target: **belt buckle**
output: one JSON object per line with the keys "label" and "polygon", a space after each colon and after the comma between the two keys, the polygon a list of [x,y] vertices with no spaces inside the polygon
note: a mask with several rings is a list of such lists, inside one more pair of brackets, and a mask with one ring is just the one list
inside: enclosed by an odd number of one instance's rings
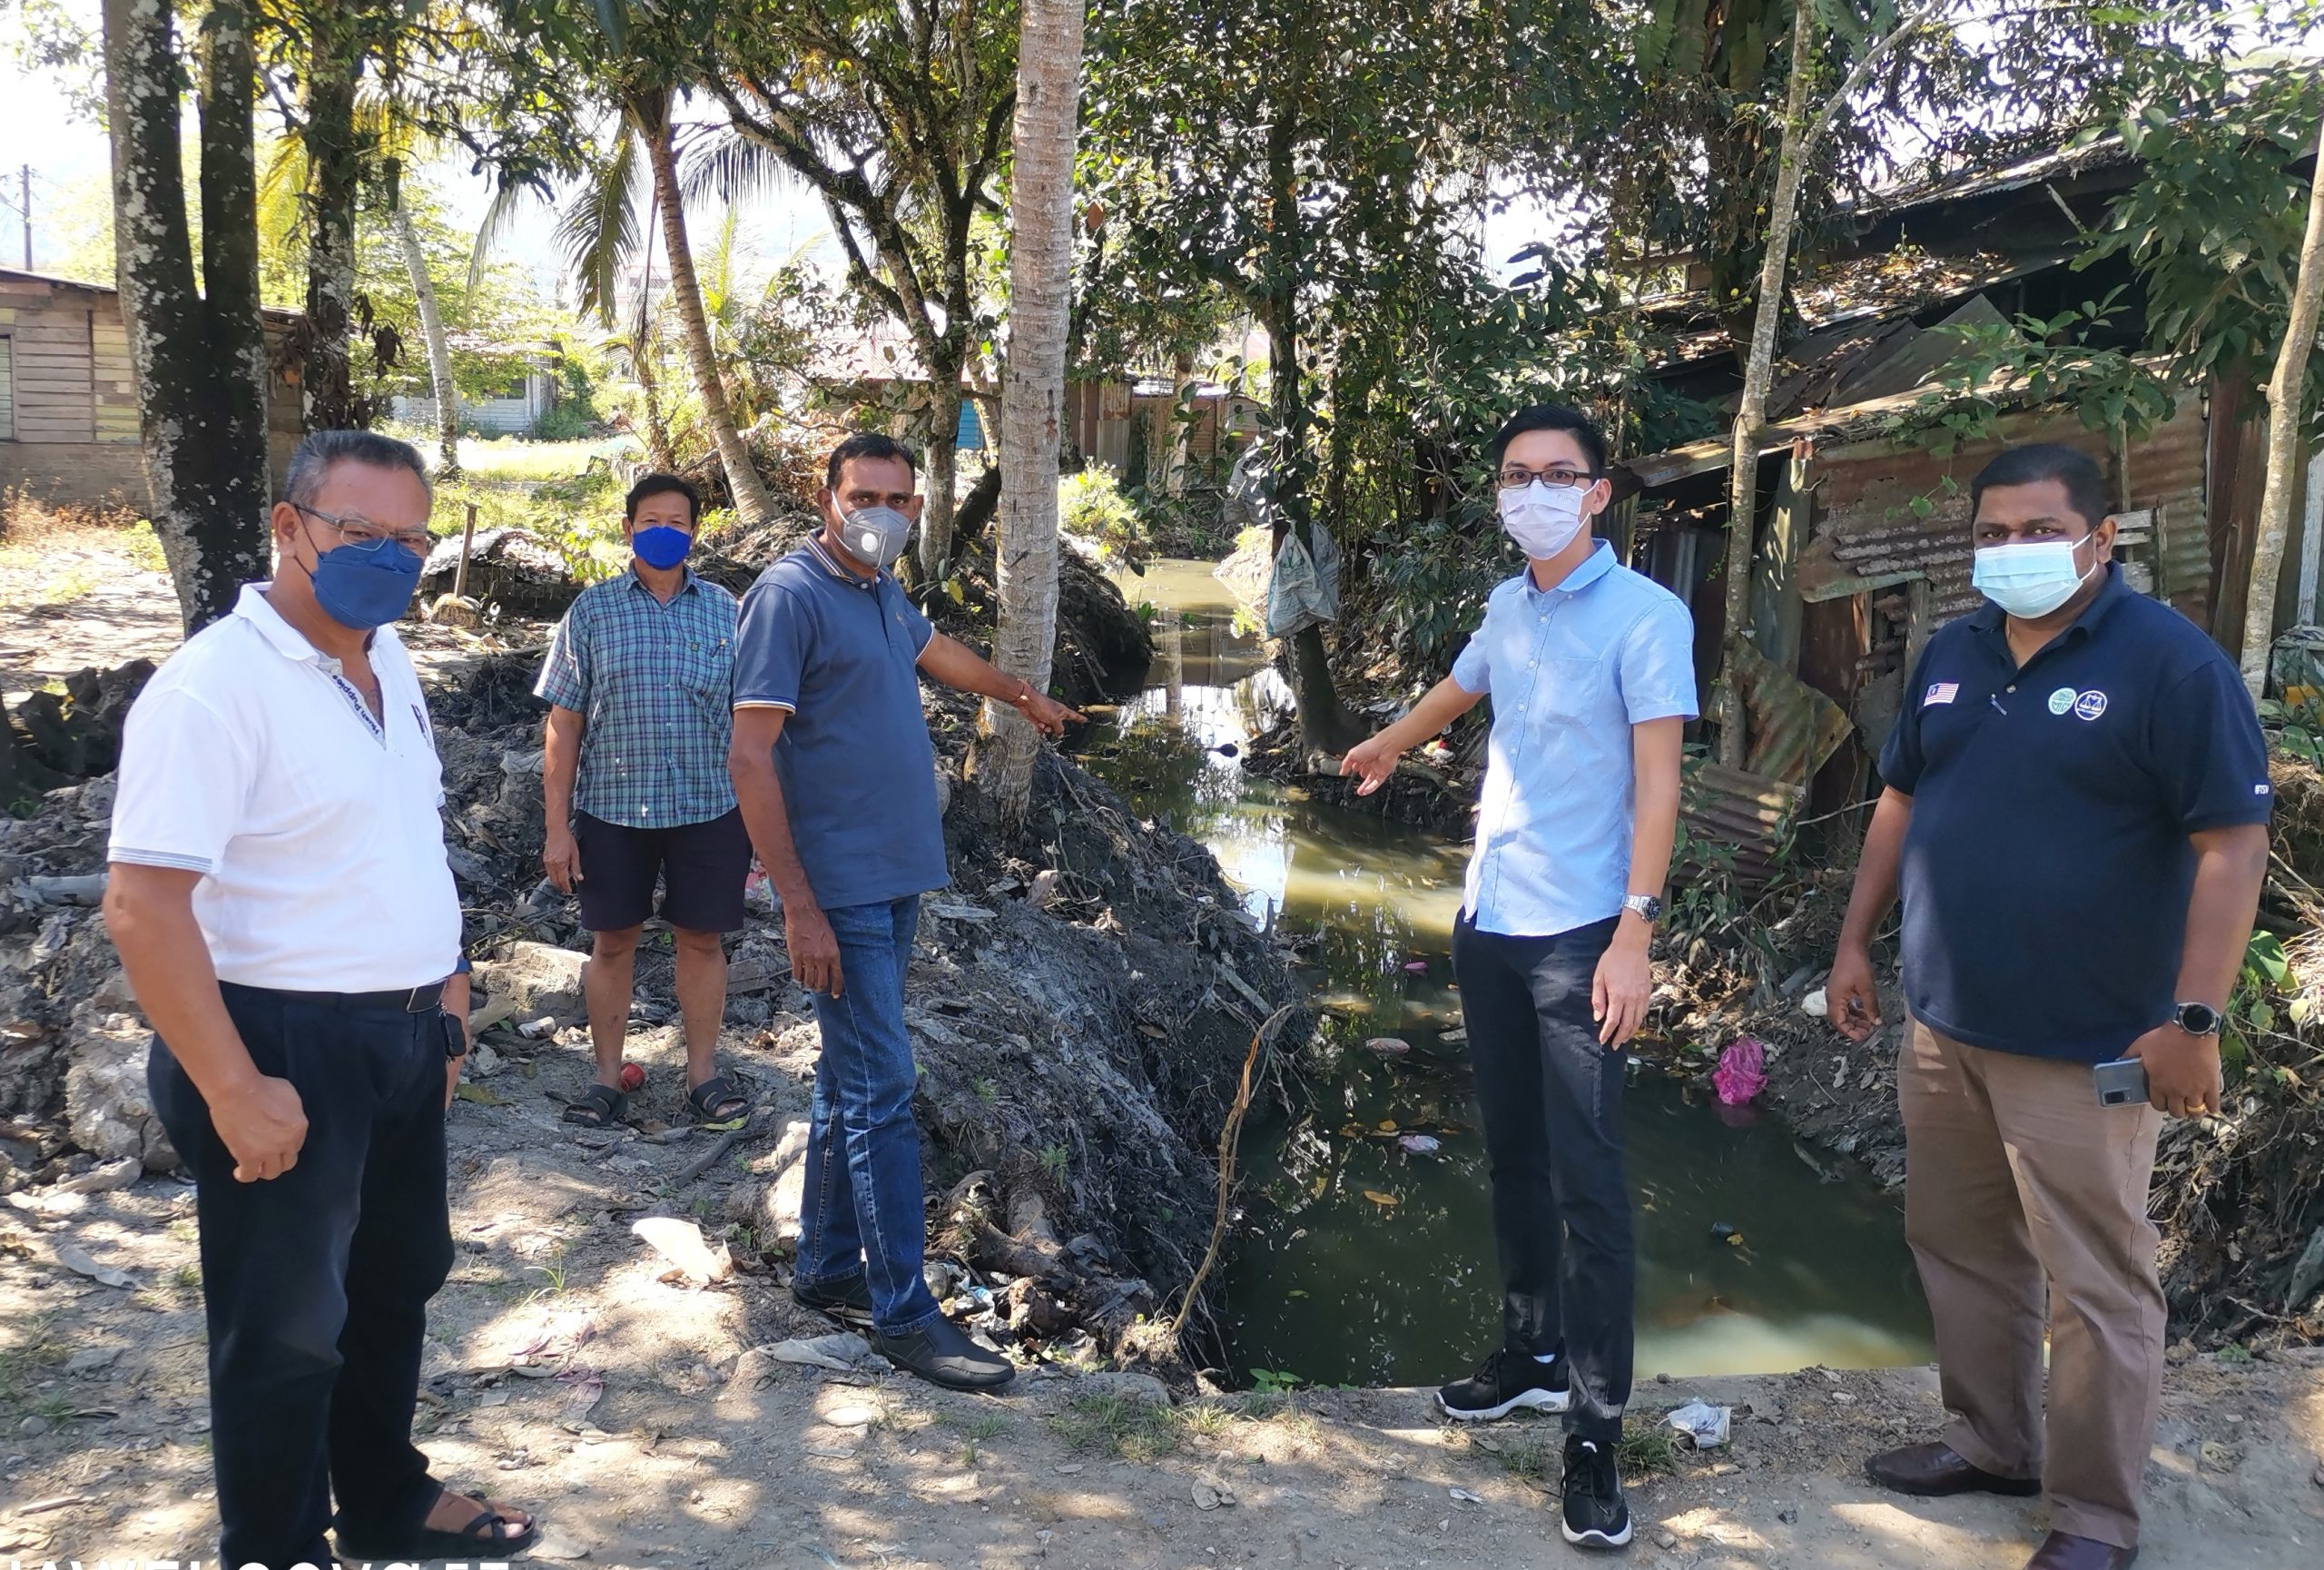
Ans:
{"label": "belt buckle", "polygon": [[409,1013],[425,1012],[432,1004],[420,1002],[421,994],[428,989],[424,987],[415,987],[408,992],[403,1007],[403,1012]]}

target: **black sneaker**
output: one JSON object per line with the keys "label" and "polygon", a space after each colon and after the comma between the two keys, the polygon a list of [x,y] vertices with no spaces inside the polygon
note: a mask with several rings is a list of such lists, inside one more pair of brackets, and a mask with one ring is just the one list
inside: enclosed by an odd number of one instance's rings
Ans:
{"label": "black sneaker", "polygon": [[1016,1370],[1007,1358],[976,1343],[951,1321],[940,1317],[920,1330],[902,1336],[890,1336],[873,1329],[868,1338],[873,1347],[897,1368],[940,1387],[961,1390],[989,1389],[1009,1383]]}
{"label": "black sneaker", "polygon": [[803,1281],[794,1277],[789,1289],[794,1301],[799,1307],[822,1315],[852,1328],[868,1328],[873,1323],[873,1305],[865,1278],[860,1275],[830,1281]]}
{"label": "black sneaker", "polygon": [[1521,1408],[1559,1414],[1568,1408],[1570,1398],[1564,1358],[1546,1365],[1527,1355],[1504,1349],[1490,1355],[1471,1377],[1441,1387],[1436,1398],[1444,1415],[1458,1421],[1484,1421],[1502,1417]]}
{"label": "black sneaker", "polygon": [[1598,1442],[1569,1435],[1564,1449],[1562,1535],[1567,1542],[1586,1548],[1620,1549],[1631,1541],[1634,1527],[1622,1494],[1615,1453]]}

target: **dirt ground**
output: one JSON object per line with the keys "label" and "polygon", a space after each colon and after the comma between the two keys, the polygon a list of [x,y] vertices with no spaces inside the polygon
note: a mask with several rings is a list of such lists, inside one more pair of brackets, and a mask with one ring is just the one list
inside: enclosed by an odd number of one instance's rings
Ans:
{"label": "dirt ground", "polygon": [[[1522,1421],[1467,1432],[1432,1421],[1424,1392],[1389,1390],[1219,1397],[1157,1407],[1158,1384],[1100,1371],[1043,1366],[999,1397],[939,1393],[822,1341],[845,1371],[782,1361],[773,1348],[832,1334],[753,1259],[714,1285],[664,1279],[668,1262],[631,1229],[639,1217],[754,1225],[782,1189],[778,1133],[804,1111],[811,1062],[776,1032],[731,1031],[724,1049],[760,1097],[758,1130],[696,1173],[713,1136],[675,1131],[582,1132],[558,1124],[556,1101],[586,1081],[584,1051],[568,1035],[513,1056],[452,1109],[454,1273],[432,1316],[419,1431],[443,1477],[539,1512],[547,1535],[531,1557],[635,1566],[1328,1566],[1531,1565],[1566,1553],[1554,1522],[1555,1430]],[[0,1204],[0,1560],[207,1559],[215,1543],[192,1189],[174,1178],[148,1176],[109,1192],[21,1187]],[[1640,1565],[2014,1570],[2042,1532],[2038,1501],[1894,1499],[1861,1480],[1863,1455],[1935,1427],[1934,1375],[1923,1369],[1660,1382],[1645,1369],[1634,1410],[1645,1422],[1698,1395],[1734,1408],[1734,1445],[1632,1480]],[[2324,1358],[2292,1351],[2255,1360],[2193,1358],[2173,1368],[2152,1464],[2148,1566],[2307,1570],[2324,1561]],[[176,637],[164,581],[124,584],[117,572],[37,592],[0,570],[0,684],[167,651]],[[647,1130],[676,1122],[682,1059],[671,1031],[635,1034]]]}

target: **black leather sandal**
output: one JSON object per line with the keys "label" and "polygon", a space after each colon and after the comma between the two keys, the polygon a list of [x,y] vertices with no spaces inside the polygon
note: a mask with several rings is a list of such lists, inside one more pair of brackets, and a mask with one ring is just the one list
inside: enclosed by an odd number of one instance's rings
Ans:
{"label": "black leather sandal", "polygon": [[561,1116],[564,1122],[598,1130],[614,1126],[622,1121],[626,1110],[626,1096],[614,1088],[593,1082],[578,1098],[566,1105]]}

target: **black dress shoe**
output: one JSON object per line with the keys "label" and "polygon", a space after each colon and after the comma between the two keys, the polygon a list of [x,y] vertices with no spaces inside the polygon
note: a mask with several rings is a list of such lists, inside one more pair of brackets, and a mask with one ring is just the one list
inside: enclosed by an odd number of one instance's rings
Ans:
{"label": "black dress shoe", "polygon": [[1875,1456],[1866,1463],[1866,1472],[1873,1481],[1891,1490],[1913,1496],[1936,1497],[1972,1492],[1984,1492],[2014,1496],[2031,1496],[2042,1492],[2040,1478],[2010,1478],[1984,1471],[1965,1459],[1946,1445],[1940,1442],[1905,1447]]}
{"label": "black dress shoe", "polygon": [[957,1390],[990,1389],[1009,1383],[1016,1370],[1007,1358],[980,1345],[949,1320],[940,1317],[921,1329],[903,1336],[889,1336],[874,1329],[868,1336],[872,1347],[899,1368],[938,1386]]}
{"label": "black dress shoe", "polygon": [[2138,1548],[2122,1548],[2092,1539],[2053,1530],[2025,1565],[2025,1570],[2127,1570],[2138,1557]]}
{"label": "black dress shoe", "polygon": [[800,1307],[823,1315],[852,1328],[868,1328],[873,1322],[873,1305],[865,1277],[858,1275],[830,1281],[803,1281],[794,1276],[790,1288],[792,1298]]}

